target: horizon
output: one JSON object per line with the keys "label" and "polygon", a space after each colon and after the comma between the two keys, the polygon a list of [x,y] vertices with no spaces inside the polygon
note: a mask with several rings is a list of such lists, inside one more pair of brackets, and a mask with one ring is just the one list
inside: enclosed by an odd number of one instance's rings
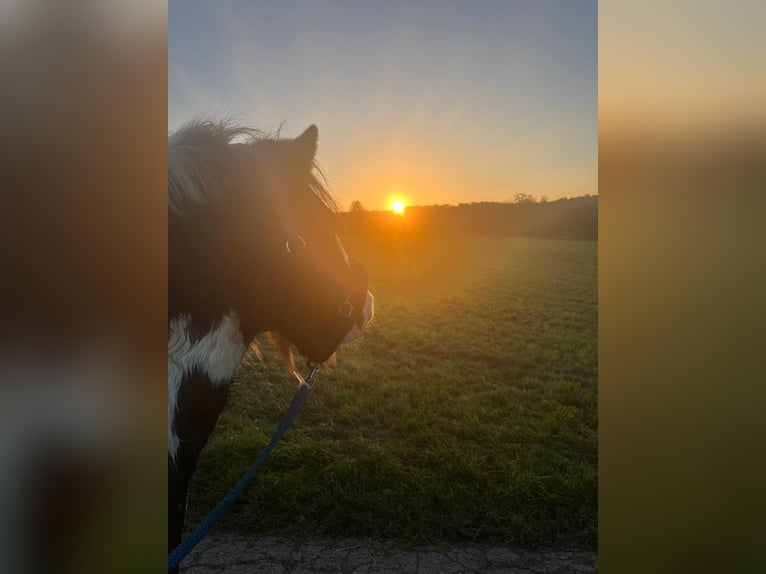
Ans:
{"label": "horizon", "polygon": [[[520,201],[511,199],[505,200],[489,200],[475,199],[458,203],[407,204],[403,205],[403,210],[400,212],[390,206],[379,208],[369,208],[360,201],[362,205],[362,211],[372,213],[381,213],[392,212],[402,215],[409,209],[456,207],[491,204],[504,205],[513,205],[534,204],[543,205],[563,201],[592,198],[598,198],[598,193],[583,193],[585,194],[574,196],[563,196],[552,199],[545,197],[537,197],[533,196],[525,201]],[[347,207],[340,205],[340,213],[348,213],[352,211],[351,204]],[[352,200],[350,203],[352,204],[360,200]]]}
{"label": "horizon", "polygon": [[597,193],[597,2],[572,3],[562,0],[546,3],[486,1],[479,10],[454,1],[424,2],[415,6],[399,1],[373,5],[299,2],[289,5],[255,5],[236,0],[212,4],[169,1],[168,60],[168,131],[198,117],[232,117],[244,124],[268,130],[282,125],[286,138],[295,136],[312,123],[319,127],[318,162],[327,176],[330,190],[345,211],[357,199],[369,210],[388,210],[395,198],[407,205],[454,205],[479,201],[509,202],[518,192],[555,199]]}

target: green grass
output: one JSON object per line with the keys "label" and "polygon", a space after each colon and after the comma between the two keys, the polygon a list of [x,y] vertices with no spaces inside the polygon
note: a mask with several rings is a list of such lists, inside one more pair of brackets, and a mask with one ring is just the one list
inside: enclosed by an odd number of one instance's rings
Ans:
{"label": "green grass", "polygon": [[[250,487],[223,522],[222,529],[260,533],[374,536],[426,541],[465,538],[533,545],[568,544],[596,546],[597,506],[597,243],[473,237],[408,239],[401,242],[346,240],[348,250],[367,265],[376,302],[376,320],[366,336],[341,349],[334,372],[321,375],[299,418]],[[190,521],[199,519],[230,489],[268,441],[296,388],[268,350],[263,364],[252,357],[240,370],[229,405],[200,461],[190,500]]]}

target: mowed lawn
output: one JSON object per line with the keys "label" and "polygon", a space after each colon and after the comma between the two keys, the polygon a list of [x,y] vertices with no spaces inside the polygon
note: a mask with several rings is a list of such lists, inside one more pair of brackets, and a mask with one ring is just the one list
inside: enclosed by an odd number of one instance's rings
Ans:
{"label": "mowed lawn", "polygon": [[[367,265],[376,302],[376,318],[367,335],[341,349],[333,372],[321,375],[299,418],[244,495],[219,529],[253,533],[348,535],[420,541],[470,539],[531,545],[571,544],[595,548],[597,527],[597,243],[488,237],[389,238],[376,241],[352,237],[345,240],[348,251]],[[251,356],[238,374],[230,403],[200,461],[192,488],[189,519],[195,523],[229,491],[267,442],[291,400],[297,385],[285,374],[266,343],[263,363]]]}

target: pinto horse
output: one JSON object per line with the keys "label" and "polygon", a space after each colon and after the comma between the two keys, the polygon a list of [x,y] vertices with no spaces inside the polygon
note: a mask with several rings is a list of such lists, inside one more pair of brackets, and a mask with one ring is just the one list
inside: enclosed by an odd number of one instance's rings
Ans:
{"label": "pinto horse", "polygon": [[318,129],[312,125],[294,140],[263,136],[260,132],[221,122],[196,121],[169,135],[168,146],[168,474],[169,552],[181,542],[188,488],[199,457],[226,403],[235,372],[256,335],[268,332],[289,371],[296,374],[292,350],[293,346],[312,363],[321,364],[332,357],[339,345],[361,335],[373,317],[373,296],[368,290],[366,271],[360,263],[348,257],[337,234],[337,208],[315,163]]}

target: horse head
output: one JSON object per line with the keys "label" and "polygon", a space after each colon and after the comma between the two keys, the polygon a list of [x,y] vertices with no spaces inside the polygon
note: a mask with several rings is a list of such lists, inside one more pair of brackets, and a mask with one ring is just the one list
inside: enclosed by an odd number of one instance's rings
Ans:
{"label": "horse head", "polygon": [[183,333],[188,332],[191,343],[214,331],[217,326],[232,316],[246,346],[260,332],[270,332],[290,370],[294,370],[292,345],[312,363],[322,363],[332,356],[339,345],[361,335],[373,317],[373,302],[363,265],[348,256],[338,235],[338,209],[315,162],[319,130],[313,124],[295,139],[264,136],[258,132],[221,123],[199,121],[188,124],[169,137],[168,167],[169,179],[169,320],[183,318]]}

